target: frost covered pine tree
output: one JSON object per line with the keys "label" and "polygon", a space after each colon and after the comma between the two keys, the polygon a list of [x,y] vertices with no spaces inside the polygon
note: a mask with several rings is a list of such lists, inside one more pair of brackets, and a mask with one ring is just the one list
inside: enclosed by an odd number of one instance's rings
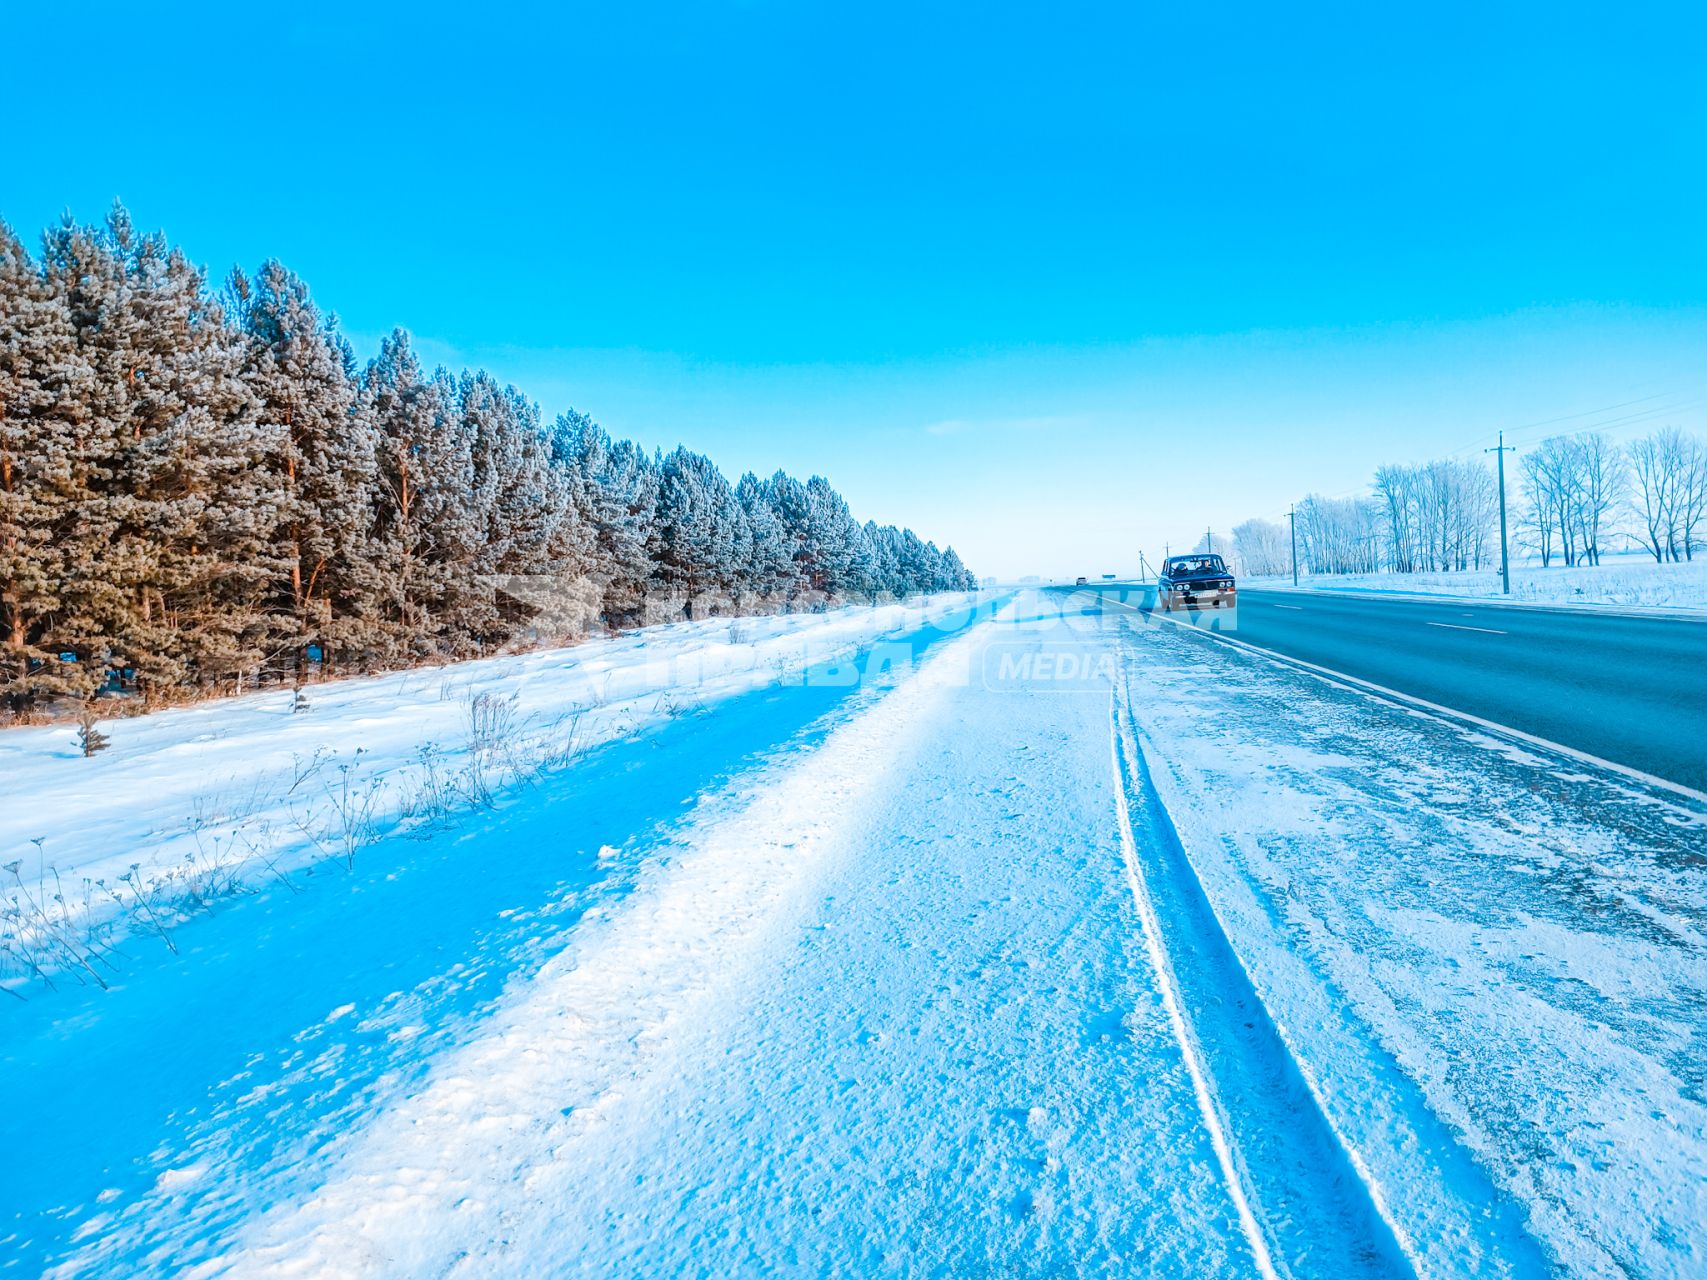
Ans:
{"label": "frost covered pine tree", "polygon": [[815,545],[817,562],[822,578],[822,590],[836,597],[868,597],[874,594],[875,557],[862,526],[854,519],[845,500],[822,476],[814,476],[807,482],[808,541]]}
{"label": "frost covered pine tree", "polygon": [[942,554],[942,565],[938,580],[938,590],[947,591],[966,591],[974,589],[977,584],[952,546],[945,549]]}
{"label": "frost covered pine tree", "polygon": [[899,550],[899,531],[892,526],[879,526],[872,520],[865,525],[866,540],[872,550],[874,591],[880,597],[899,598],[908,594],[901,576]]}
{"label": "frost covered pine tree", "polygon": [[245,379],[257,401],[267,468],[274,481],[272,510],[257,521],[256,534],[269,523],[275,532],[277,551],[261,551],[258,568],[266,574],[270,609],[275,621],[274,650],[290,653],[293,675],[301,676],[313,645],[326,667],[346,658],[364,667],[385,650],[379,627],[382,587],[375,572],[372,540],[378,483],[375,434],[370,416],[359,412],[353,357],[335,329],[335,321],[321,315],[303,282],[272,259],[250,280],[234,271],[229,287],[246,341]]}
{"label": "frost covered pine tree", "polygon": [[126,290],[121,264],[98,230],[78,225],[68,218],[44,234],[40,276],[70,330],[69,345],[59,338],[50,343],[54,362],[79,368],[88,380],[63,424],[66,433],[45,442],[66,452],[47,469],[56,472],[61,503],[54,514],[47,570],[55,582],[52,614],[40,616],[35,644],[58,667],[56,683],[83,697],[93,693],[111,656],[112,643],[132,602],[127,572],[113,554],[123,493],[118,489],[119,462],[123,447],[124,390],[131,374],[115,343],[101,340],[108,316],[120,308]]}
{"label": "frost covered pine tree", "polygon": [[551,446],[554,458],[573,465],[578,479],[575,505],[593,540],[592,572],[600,588],[605,618],[613,626],[630,624],[643,618],[655,564],[654,533],[658,486],[657,469],[639,446],[627,441],[613,442],[607,433],[586,415],[572,412],[560,416],[553,428]]}
{"label": "frost covered pine tree", "polygon": [[99,231],[65,222],[44,241],[46,276],[64,295],[77,333],[78,350],[93,375],[74,455],[89,496],[68,536],[73,572],[60,625],[81,661],[133,671],[139,690],[152,701],[182,687],[221,680],[260,662],[268,618],[252,559],[270,538],[255,405],[244,381],[241,341],[206,290],[203,275],[158,235],[141,236],[117,206]]}
{"label": "frost covered pine tree", "polygon": [[576,469],[572,460],[559,467],[535,406],[513,387],[501,387],[484,373],[464,377],[460,386],[464,427],[473,464],[474,511],[485,526],[470,594],[494,611],[492,639],[508,640],[521,628],[534,637],[558,634],[581,613],[578,600],[562,596],[588,575],[593,541],[591,530],[576,505]]}
{"label": "frost covered pine tree", "polygon": [[658,584],[669,597],[682,599],[686,617],[729,611],[729,601],[744,582],[743,542],[751,543],[745,514],[727,480],[709,459],[679,447],[663,459],[660,469],[656,514],[659,547],[657,563]]}
{"label": "frost covered pine tree", "polygon": [[78,461],[78,419],[91,393],[89,368],[81,357],[66,298],[52,287],[11,228],[0,222],[0,643],[5,647],[0,669],[0,705],[20,711],[42,696],[89,693],[90,664],[60,662],[52,624],[64,612],[64,594],[79,566],[69,553],[80,508],[92,499]]}
{"label": "frost covered pine tree", "polygon": [[453,399],[455,388],[441,378],[425,379],[406,333],[398,329],[383,341],[379,353],[364,372],[359,411],[375,433],[376,463],[375,531],[372,552],[386,587],[382,606],[383,626],[389,650],[402,656],[425,657],[442,652],[452,589],[446,551],[464,544],[474,535],[465,496],[473,488],[473,464]]}
{"label": "frost covered pine tree", "polygon": [[781,529],[783,544],[787,550],[791,567],[790,602],[804,599],[814,604],[827,589],[827,580],[821,562],[821,549],[815,540],[810,498],[804,485],[781,470],[764,482],[766,500]]}
{"label": "frost covered pine tree", "polygon": [[450,490],[430,529],[430,557],[436,589],[435,608],[441,635],[441,652],[448,656],[467,657],[482,651],[480,634],[496,627],[497,614],[488,592],[483,593],[477,580],[484,562],[484,540],[488,512],[475,494],[480,485],[475,462],[476,426],[466,414],[459,379],[441,367],[430,378],[430,401],[437,415],[436,430],[444,446],[440,460],[447,470],[440,481]]}
{"label": "frost covered pine tree", "polygon": [[922,540],[908,527],[901,531],[899,553],[902,580],[905,584],[908,593],[929,591],[936,576],[935,550]]}
{"label": "frost covered pine tree", "polygon": [[743,582],[760,609],[773,610],[785,606],[795,581],[793,551],[787,531],[772,504],[767,484],[749,471],[741,477],[735,488],[735,496],[742,510],[746,534],[742,572]]}
{"label": "frost covered pine tree", "polygon": [[245,375],[245,345],[207,289],[204,274],[158,234],[136,237],[126,268],[132,285],[127,319],[135,323],[130,350],[137,376],[129,421],[134,445],[125,455],[134,522],[121,526],[128,545],[151,561],[132,622],[138,630],[127,648],[148,694],[166,695],[185,685],[236,683],[264,662],[273,624],[264,568],[275,543],[278,478],[263,464],[266,433]]}
{"label": "frost covered pine tree", "polygon": [[532,532],[525,523],[531,514],[512,491],[515,473],[528,465],[518,435],[514,406],[498,383],[486,372],[464,373],[459,380],[460,427],[472,465],[472,485],[465,498],[477,530],[461,549],[465,553],[456,564],[454,576],[457,588],[451,623],[458,631],[474,636],[483,646],[501,642],[506,632],[498,601],[488,583],[502,572],[528,573],[527,554]]}

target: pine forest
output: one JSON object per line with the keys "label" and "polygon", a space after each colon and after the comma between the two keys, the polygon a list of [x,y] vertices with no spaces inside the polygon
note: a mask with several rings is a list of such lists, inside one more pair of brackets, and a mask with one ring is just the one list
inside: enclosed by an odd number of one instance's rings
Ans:
{"label": "pine forest", "polygon": [[161,234],[141,234],[117,205],[100,227],[65,221],[46,232],[37,255],[0,223],[0,710],[17,717],[113,692],[149,705],[306,679],[478,656],[516,645],[570,642],[595,631],[716,615],[802,610],[971,588],[974,579],[955,553],[895,527],[859,522],[827,480],[745,474],[732,484],[710,459],[682,448],[651,453],[572,411],[547,424],[529,398],[485,373],[425,368],[401,328],[363,365],[302,281],[274,260],[219,287]]}

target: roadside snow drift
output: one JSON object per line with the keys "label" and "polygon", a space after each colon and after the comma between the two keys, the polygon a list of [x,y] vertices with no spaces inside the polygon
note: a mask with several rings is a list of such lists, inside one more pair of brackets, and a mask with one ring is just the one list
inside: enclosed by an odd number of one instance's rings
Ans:
{"label": "roadside snow drift", "polygon": [[860,647],[916,629],[931,617],[965,621],[973,597],[955,596],[876,608],[674,624],[583,645],[307,687],[307,708],[298,710],[288,689],[102,723],[112,745],[92,758],[81,758],[74,726],[0,729],[0,902],[9,904],[0,925],[0,981],[17,986],[62,971],[70,981],[105,981],[113,971],[104,958],[118,931],[169,934],[183,916],[236,889],[292,879],[318,862],[352,862],[363,845],[398,828],[438,826],[460,810],[487,806],[516,785],[567,764],[588,748],[758,687],[805,680],[849,681],[858,676],[834,665]]}
{"label": "roadside snow drift", "polygon": [[[1534,604],[1631,607],[1686,611],[1707,611],[1707,557],[1679,563],[1660,563],[1644,553],[1607,556],[1600,565],[1566,567],[1559,563],[1546,568],[1524,561],[1511,565],[1511,596],[1505,596],[1498,565],[1460,572],[1418,573],[1389,573],[1305,576],[1299,587],[1304,590],[1423,594]],[[1245,586],[1266,589],[1292,589],[1289,576],[1245,578]]]}

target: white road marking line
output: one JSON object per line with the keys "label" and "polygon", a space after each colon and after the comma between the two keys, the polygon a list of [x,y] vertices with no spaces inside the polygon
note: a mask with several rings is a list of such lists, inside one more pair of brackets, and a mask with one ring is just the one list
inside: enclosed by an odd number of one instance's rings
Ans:
{"label": "white road marking line", "polygon": [[[1460,721],[1622,776],[1647,786],[1670,792],[1701,804],[1707,804],[1707,793],[1515,728],[1409,694],[1216,632],[1177,623],[1188,631],[1214,641],[1238,648],[1279,665],[1301,670],[1325,683],[1431,713],[1438,719]],[[1673,806],[1693,818],[1700,816],[1681,806]]]}
{"label": "white road marking line", "polygon": [[1303,611],[1301,606],[1295,606],[1275,603],[1273,607],[1281,609],[1285,609],[1295,611]]}
{"label": "white road marking line", "polygon": [[1425,625],[1443,628],[1484,633],[1488,634],[1503,635],[1509,634],[1505,631],[1465,625],[1431,621],[1427,621]]}

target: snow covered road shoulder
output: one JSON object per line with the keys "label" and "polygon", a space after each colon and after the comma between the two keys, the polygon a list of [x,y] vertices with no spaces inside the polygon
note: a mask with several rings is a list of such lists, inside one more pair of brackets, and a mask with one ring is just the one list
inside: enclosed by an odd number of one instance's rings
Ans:
{"label": "snow covered road shoulder", "polygon": [[1454,1276],[1510,1254],[1512,1238],[1475,1185],[1483,1175],[1521,1207],[1524,1230],[1563,1268],[1577,1275],[1692,1276],[1707,1263],[1707,1123],[1699,1023],[1707,991],[1707,812],[1664,791],[1327,683],[1178,628],[1131,627],[1127,642],[1130,704],[1156,784],[1207,894],[1259,991],[1348,1146],[1359,1156],[1427,1273]]}

